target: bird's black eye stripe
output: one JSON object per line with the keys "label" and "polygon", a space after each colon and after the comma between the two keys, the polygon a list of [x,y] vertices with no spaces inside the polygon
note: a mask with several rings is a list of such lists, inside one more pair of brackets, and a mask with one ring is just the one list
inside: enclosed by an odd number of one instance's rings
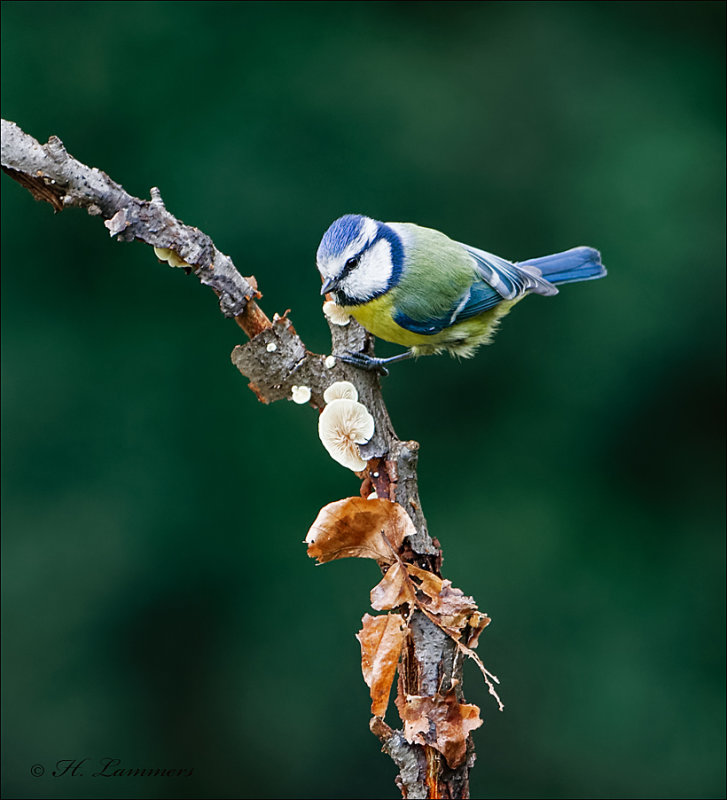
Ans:
{"label": "bird's black eye stripe", "polygon": [[356,257],[349,258],[346,262],[343,270],[347,273],[354,269],[358,265],[359,261],[359,256],[354,256]]}

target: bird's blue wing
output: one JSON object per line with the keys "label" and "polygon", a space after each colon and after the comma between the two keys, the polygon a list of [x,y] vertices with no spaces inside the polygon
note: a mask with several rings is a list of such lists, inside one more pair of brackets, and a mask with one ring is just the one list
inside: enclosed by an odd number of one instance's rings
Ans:
{"label": "bird's blue wing", "polygon": [[474,260],[478,271],[487,283],[491,285],[502,298],[511,300],[521,296],[528,291],[543,295],[551,295],[559,293],[557,288],[543,278],[540,270],[536,267],[529,265],[517,265],[490,253],[459,243]]}
{"label": "bird's blue wing", "polygon": [[393,319],[398,325],[414,333],[425,335],[434,335],[456,324],[493,308],[503,300],[502,295],[491,286],[483,281],[476,281],[458,301],[447,312],[436,317],[432,317],[421,320],[414,319],[400,311],[394,312]]}

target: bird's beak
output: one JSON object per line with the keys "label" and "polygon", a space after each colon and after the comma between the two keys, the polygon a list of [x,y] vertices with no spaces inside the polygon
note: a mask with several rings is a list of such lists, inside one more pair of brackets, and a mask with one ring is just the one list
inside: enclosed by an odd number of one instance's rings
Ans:
{"label": "bird's beak", "polygon": [[335,278],[326,278],[323,283],[321,290],[321,295],[327,294],[332,288],[336,288],[337,283]]}

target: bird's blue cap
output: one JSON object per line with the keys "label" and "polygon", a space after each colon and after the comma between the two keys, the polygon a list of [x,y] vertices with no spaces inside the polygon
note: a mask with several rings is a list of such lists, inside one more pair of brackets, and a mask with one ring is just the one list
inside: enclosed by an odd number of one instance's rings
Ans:
{"label": "bird's blue cap", "polygon": [[319,261],[335,258],[341,255],[361,231],[365,217],[358,214],[347,214],[334,221],[324,234],[317,251],[317,257]]}

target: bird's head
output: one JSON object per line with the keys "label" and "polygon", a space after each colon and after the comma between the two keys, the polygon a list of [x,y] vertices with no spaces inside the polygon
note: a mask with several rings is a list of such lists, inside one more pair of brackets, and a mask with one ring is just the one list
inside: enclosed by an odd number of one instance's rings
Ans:
{"label": "bird's head", "polygon": [[385,293],[399,282],[403,261],[403,246],[400,238],[390,226],[365,216],[349,214],[334,221],[323,236],[317,252],[317,266],[323,280],[321,295],[332,291],[338,304],[347,306],[363,304]]}

